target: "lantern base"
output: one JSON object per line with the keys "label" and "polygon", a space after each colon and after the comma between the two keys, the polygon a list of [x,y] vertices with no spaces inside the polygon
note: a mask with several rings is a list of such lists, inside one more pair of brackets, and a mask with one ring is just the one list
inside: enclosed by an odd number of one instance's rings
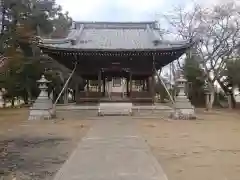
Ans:
{"label": "lantern base", "polygon": [[196,118],[195,112],[194,109],[175,109],[173,113],[171,113],[170,118],[176,120],[195,120]]}
{"label": "lantern base", "polygon": [[194,105],[193,107],[189,100],[186,96],[178,96],[176,99],[175,105],[174,107],[174,111],[170,116],[171,119],[180,120],[191,120],[196,119],[195,110]]}
{"label": "lantern base", "polygon": [[54,116],[53,110],[31,110],[30,113],[28,120],[49,120],[53,118]]}
{"label": "lantern base", "polygon": [[52,100],[47,98],[48,97],[41,99],[37,99],[33,105],[30,109],[29,120],[40,120],[47,119],[49,120],[53,118],[55,113],[54,112],[53,103],[52,105]]}

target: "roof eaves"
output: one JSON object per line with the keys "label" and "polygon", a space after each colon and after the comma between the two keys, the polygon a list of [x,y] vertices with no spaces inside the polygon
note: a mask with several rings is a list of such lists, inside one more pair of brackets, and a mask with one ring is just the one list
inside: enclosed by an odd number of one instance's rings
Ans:
{"label": "roof eaves", "polygon": [[50,50],[63,51],[67,51],[84,52],[96,51],[101,52],[105,51],[107,52],[128,51],[132,51],[139,52],[144,51],[142,52],[151,51],[155,52],[158,51],[173,51],[184,50],[190,48],[192,45],[190,43],[179,46],[172,47],[160,48],[155,48],[133,49],[99,49],[93,49],[87,48],[89,49],[83,48],[85,49],[79,48],[68,48],[56,47],[43,45],[39,45],[40,48],[48,49]]}

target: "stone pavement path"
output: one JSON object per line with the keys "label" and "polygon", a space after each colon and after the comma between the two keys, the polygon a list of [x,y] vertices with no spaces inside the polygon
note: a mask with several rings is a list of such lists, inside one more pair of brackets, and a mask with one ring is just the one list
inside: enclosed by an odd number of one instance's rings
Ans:
{"label": "stone pavement path", "polygon": [[138,133],[135,127],[135,120],[131,119],[131,117],[106,117],[102,118],[96,118],[92,127],[84,139],[83,138],[76,149],[57,174],[54,180],[167,180],[167,178],[159,164],[150,151],[148,146]]}

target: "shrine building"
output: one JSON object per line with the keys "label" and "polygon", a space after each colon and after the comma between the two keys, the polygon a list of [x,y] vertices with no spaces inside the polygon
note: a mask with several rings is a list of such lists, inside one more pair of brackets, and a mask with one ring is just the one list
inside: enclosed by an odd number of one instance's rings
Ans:
{"label": "shrine building", "polygon": [[153,102],[155,95],[155,76],[157,71],[180,57],[193,45],[193,41],[163,41],[157,22],[74,22],[66,38],[62,39],[42,39],[42,42],[39,46],[43,52],[69,69],[74,69],[76,62],[76,69],[75,73],[83,79],[85,83],[84,89],[77,88],[75,94],[77,102],[97,102],[112,101],[116,102],[120,101],[139,102]]}

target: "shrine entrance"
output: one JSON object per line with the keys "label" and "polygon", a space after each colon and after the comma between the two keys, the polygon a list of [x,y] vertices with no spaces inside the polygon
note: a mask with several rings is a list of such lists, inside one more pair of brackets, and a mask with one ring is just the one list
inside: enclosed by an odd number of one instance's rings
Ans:
{"label": "shrine entrance", "polygon": [[129,86],[130,82],[130,73],[128,69],[102,69],[103,83],[103,98],[101,98],[101,101],[106,101],[123,102],[130,101],[129,94],[130,96],[130,90]]}

